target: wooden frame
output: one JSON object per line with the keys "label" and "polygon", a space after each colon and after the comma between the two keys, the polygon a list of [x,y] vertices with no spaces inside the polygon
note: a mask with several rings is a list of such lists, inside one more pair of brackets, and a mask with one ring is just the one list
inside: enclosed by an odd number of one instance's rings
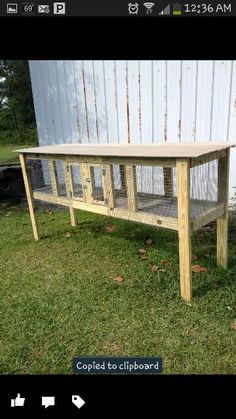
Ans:
{"label": "wooden frame", "polygon": [[217,220],[217,264],[227,269],[228,240],[228,198],[229,176],[229,150],[227,150],[226,156],[219,158],[218,171],[218,201],[222,202],[222,205],[224,205],[224,211]]}
{"label": "wooden frame", "polygon": [[30,178],[27,168],[26,163],[26,156],[21,154],[20,153],[19,157],[21,165],[23,178],[25,187],[26,195],[28,203],[29,210],[32,226],[34,238],[38,241],[40,239],[40,235],[39,233],[37,220],[35,216],[35,211],[33,195]]}
{"label": "wooden frame", "polygon": [[136,167],[132,165],[127,165],[125,166],[126,172],[126,182],[127,188],[128,204],[128,208],[130,212],[136,212],[138,211],[137,194],[136,174]]}
{"label": "wooden frame", "polygon": [[179,244],[179,255],[180,277],[180,281],[181,295],[186,301],[190,301],[192,297],[192,278],[191,261],[192,257],[191,244],[191,231],[190,208],[190,164],[189,159],[179,159],[177,162],[177,176],[178,198],[178,222]]}
{"label": "wooden frame", "polygon": [[73,188],[72,173],[71,169],[72,171],[71,165],[66,162],[65,161],[64,165],[65,186],[66,186],[67,197],[69,198],[70,202],[69,208],[71,223],[72,226],[76,226],[77,225],[76,214],[75,210],[72,204],[72,192]]}
{"label": "wooden frame", "polygon": [[104,189],[104,202],[106,202],[109,208],[109,209],[113,210],[115,206],[115,195],[114,182],[112,165],[108,164],[104,165],[103,164],[102,168],[104,179],[103,183]]}
{"label": "wooden frame", "polygon": [[[91,201],[93,204],[97,204],[104,205],[105,203],[105,194],[104,190],[105,190],[104,184],[104,180],[103,167],[102,165],[94,163],[95,164],[89,163],[89,175],[91,186]],[[101,185],[103,192],[103,200],[97,199],[94,197],[96,188],[95,178],[94,169],[97,168],[101,171],[102,187]]]}
{"label": "wooden frame", "polygon": [[56,162],[51,160],[49,162],[48,160],[49,173],[50,173],[52,189],[54,197],[55,196],[59,196],[58,178],[57,175]]}
{"label": "wooden frame", "polygon": [[[190,301],[192,297],[191,242],[191,234],[213,220],[217,220],[217,264],[225,268],[227,264],[228,196],[229,162],[229,148],[206,153],[200,157],[178,158],[174,157],[165,159],[147,157],[143,158],[129,157],[122,157],[89,156],[65,154],[45,154],[30,153],[20,154],[20,159],[34,236],[37,241],[40,237],[34,207],[34,199],[62,205],[69,208],[72,227],[76,225],[76,209],[88,211],[105,215],[178,231],[179,241],[180,285],[181,295],[184,300]],[[173,174],[173,168],[176,167],[177,185],[177,203],[178,217],[174,218],[151,213],[138,208],[136,170],[136,165],[151,166],[161,166],[163,170],[163,179],[164,195],[168,198],[174,199]],[[190,194],[190,170],[194,167],[218,158],[218,199],[215,206],[206,210],[198,216],[191,217],[190,207],[191,203]],[[48,164],[52,187],[52,195],[39,190],[32,191],[31,183],[26,163],[27,158],[48,160]],[[116,204],[113,173],[113,164],[118,164],[120,172],[121,191],[127,193],[128,208],[119,208]],[[94,183],[94,174],[92,169],[97,166],[102,170],[102,184],[104,196],[104,201],[97,201],[93,199]],[[74,164],[80,166],[83,189],[83,199],[75,197],[73,193],[73,177],[72,168]],[[65,178],[66,196],[60,196],[55,159],[63,162]]]}
{"label": "wooden frame", "polygon": [[76,196],[75,192],[74,183],[74,174],[73,172],[74,168],[78,168],[80,170],[81,184],[83,183],[82,178],[82,169],[80,164],[78,163],[69,163],[71,168],[71,175],[72,193],[72,199],[74,200],[85,201],[84,197],[84,193],[83,184],[82,187],[82,197]]}

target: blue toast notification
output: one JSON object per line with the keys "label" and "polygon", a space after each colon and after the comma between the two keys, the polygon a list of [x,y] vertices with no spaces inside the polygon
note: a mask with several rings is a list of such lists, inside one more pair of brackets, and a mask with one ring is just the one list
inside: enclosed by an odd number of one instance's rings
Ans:
{"label": "blue toast notification", "polygon": [[73,359],[73,369],[76,374],[158,374],[162,372],[162,364],[163,366],[162,358],[158,357],[77,357]]}

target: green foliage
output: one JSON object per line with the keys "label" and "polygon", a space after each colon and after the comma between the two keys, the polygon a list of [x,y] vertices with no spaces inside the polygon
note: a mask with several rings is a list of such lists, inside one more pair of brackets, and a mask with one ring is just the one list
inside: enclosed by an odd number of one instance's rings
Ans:
{"label": "green foliage", "polygon": [[31,84],[29,70],[28,61],[24,60],[20,60],[16,61],[12,60],[2,60],[0,63],[0,143],[4,144],[11,143],[36,142],[35,127],[35,119],[33,102]]}
{"label": "green foliage", "polygon": [[7,130],[0,132],[0,147],[1,145],[14,144],[28,144],[37,145],[38,143],[38,139],[37,130],[35,126],[32,125],[21,129],[17,131],[13,130]]}

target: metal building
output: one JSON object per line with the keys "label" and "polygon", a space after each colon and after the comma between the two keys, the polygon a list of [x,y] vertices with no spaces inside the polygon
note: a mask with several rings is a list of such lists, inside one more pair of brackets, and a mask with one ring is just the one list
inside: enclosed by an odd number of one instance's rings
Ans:
{"label": "metal building", "polygon": [[[30,69],[39,140],[40,144],[79,143],[144,143],[183,142],[236,141],[236,61],[30,61]],[[233,197],[236,185],[236,150],[231,150],[230,191],[229,196]]]}

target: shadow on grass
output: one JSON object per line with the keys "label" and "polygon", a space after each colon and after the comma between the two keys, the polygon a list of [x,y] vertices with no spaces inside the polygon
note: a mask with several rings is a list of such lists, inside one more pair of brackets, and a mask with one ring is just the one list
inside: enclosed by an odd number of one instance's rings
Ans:
{"label": "shadow on grass", "polygon": [[[83,212],[80,220],[78,216],[78,224],[76,228],[70,226],[68,213],[68,224],[63,222],[63,226],[58,224],[58,228],[53,227],[53,233],[42,234],[42,240],[59,237],[65,235],[69,232],[71,236],[82,240],[83,236],[79,237],[79,232],[92,234],[93,238],[106,237],[110,237],[118,240],[113,243],[114,248],[120,244],[119,240],[123,240],[137,246],[137,253],[139,248],[143,248],[150,253],[150,259],[147,261],[140,261],[138,254],[136,254],[137,262],[147,266],[153,263],[159,265],[161,259],[166,259],[171,261],[173,265],[165,269],[168,271],[163,276],[168,276],[168,282],[173,280],[176,284],[179,279],[178,252],[178,234],[174,231],[154,227],[143,224],[133,223],[129,221],[116,219]],[[215,290],[229,287],[234,283],[236,275],[235,264],[232,256],[229,261],[229,269],[226,271],[216,266],[216,231],[215,228],[210,231],[201,230],[195,234],[192,239],[193,245],[193,254],[197,254],[197,260],[192,264],[199,264],[207,268],[209,274],[201,273],[193,273],[193,283],[196,287],[193,292],[193,297],[202,297]],[[231,241],[235,242],[236,223],[232,223],[229,228]],[[152,241],[150,247],[145,243],[148,239]],[[46,220],[39,224],[47,224],[51,220]],[[162,285],[168,288],[168,285],[163,280]],[[160,265],[161,269],[165,267]]]}
{"label": "shadow on grass", "polygon": [[217,282],[209,282],[204,284],[200,286],[196,289],[194,290],[193,297],[202,297],[213,291],[214,289],[218,289],[229,288],[234,283],[235,279],[229,277],[228,282],[217,280]]}

